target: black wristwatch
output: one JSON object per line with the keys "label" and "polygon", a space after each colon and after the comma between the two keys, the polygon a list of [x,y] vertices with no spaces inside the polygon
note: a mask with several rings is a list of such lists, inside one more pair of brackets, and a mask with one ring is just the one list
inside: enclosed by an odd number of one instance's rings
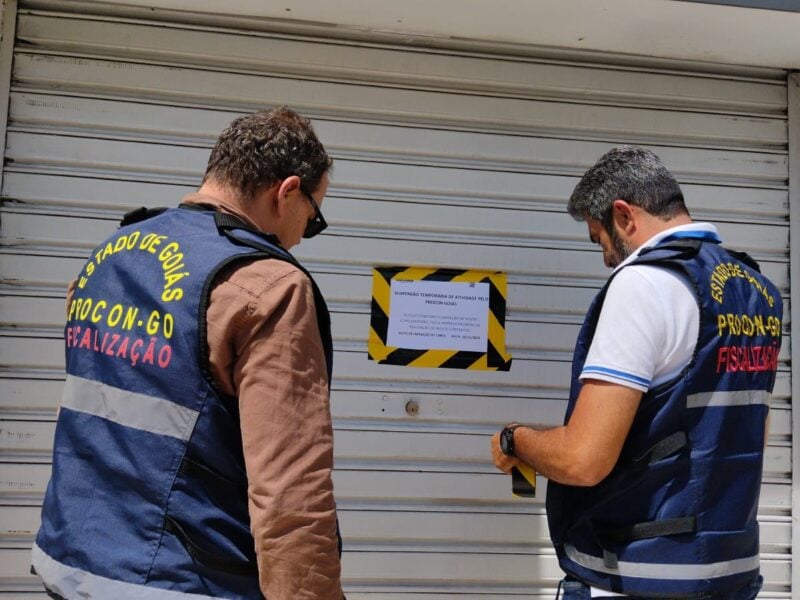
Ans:
{"label": "black wristwatch", "polygon": [[505,427],[500,434],[500,447],[502,452],[507,456],[514,456],[515,447],[514,446],[514,431],[522,425],[517,424],[513,424]]}

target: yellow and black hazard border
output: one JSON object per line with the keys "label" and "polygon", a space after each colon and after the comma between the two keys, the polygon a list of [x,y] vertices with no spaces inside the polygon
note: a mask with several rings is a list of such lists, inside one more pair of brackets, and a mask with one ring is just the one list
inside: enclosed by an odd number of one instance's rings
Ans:
{"label": "yellow and black hazard border", "polygon": [[[505,323],[507,288],[506,274],[502,272],[479,270],[465,270],[399,266],[374,268],[371,313],[371,322],[368,344],[369,359],[380,363],[416,367],[509,371],[512,360],[505,347]],[[423,350],[391,347],[387,345],[390,312],[391,282],[395,278],[408,281],[436,281],[458,283],[489,283],[489,305],[487,345],[486,352],[440,349]]]}

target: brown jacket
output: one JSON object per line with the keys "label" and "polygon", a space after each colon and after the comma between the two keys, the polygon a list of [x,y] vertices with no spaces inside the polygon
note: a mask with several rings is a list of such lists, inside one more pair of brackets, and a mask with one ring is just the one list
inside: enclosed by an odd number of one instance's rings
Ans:
{"label": "brown jacket", "polygon": [[[331,475],[333,464],[333,438],[325,357],[316,320],[312,289],[308,278],[293,265],[277,260],[260,260],[229,266],[219,274],[211,291],[207,316],[211,374],[222,391],[239,399],[242,436],[248,481],[249,509],[259,568],[261,591],[269,600],[296,599],[341,599],[340,564],[337,548],[336,512]],[[210,205],[234,215],[255,226],[240,210],[209,196],[190,193],[183,202]]]}

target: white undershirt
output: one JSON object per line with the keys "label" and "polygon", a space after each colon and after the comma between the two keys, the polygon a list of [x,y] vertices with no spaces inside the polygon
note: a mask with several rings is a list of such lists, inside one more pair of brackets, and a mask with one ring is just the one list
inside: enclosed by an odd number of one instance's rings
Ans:
{"label": "white undershirt", "polygon": [[[675,377],[691,360],[697,341],[699,326],[699,309],[691,285],[685,277],[669,270],[652,266],[637,265],[626,268],[615,277],[608,289],[588,355],[580,376],[581,380],[593,379],[606,381],[644,392]],[[649,240],[618,266],[617,270],[634,260],[642,249],[655,245],[664,238],[677,232],[699,231],[717,233],[716,227],[707,223],[695,223],[672,228],[660,233]],[[601,589],[591,588],[591,597],[607,597],[620,595]]]}

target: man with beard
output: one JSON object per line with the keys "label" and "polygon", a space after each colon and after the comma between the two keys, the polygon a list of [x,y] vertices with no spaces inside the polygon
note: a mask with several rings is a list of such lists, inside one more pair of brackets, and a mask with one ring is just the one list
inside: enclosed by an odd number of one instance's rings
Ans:
{"label": "man with beard", "polygon": [[623,146],[608,151],[580,180],[567,205],[573,218],[586,221],[591,241],[601,246],[605,265],[615,270],[590,307],[576,344],[569,401],[563,426],[540,431],[514,422],[492,437],[494,464],[506,473],[522,461],[548,478],[547,505],[550,534],[566,577],[558,587],[567,599],[619,596],[646,597],[752,599],[760,588],[757,511],[770,396],[774,385],[780,345],[782,309],[780,293],[749,256],[723,248],[715,226],[691,221],[678,183],[654,153],[639,147]]}

